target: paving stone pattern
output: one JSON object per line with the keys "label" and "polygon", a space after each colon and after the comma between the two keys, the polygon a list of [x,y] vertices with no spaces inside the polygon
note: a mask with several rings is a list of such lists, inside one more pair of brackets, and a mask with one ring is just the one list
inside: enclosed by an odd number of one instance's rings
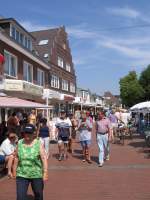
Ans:
{"label": "paving stone pattern", "polygon": [[[110,160],[105,163],[104,167],[100,168],[98,167],[97,162],[98,149],[94,138],[91,150],[92,152],[92,164],[84,163],[82,161],[81,148],[79,143],[74,143],[74,155],[72,156],[70,155],[68,160],[59,162],[56,158],[57,158],[57,144],[52,144],[50,148],[51,150],[51,157],[49,160],[49,179],[45,185],[44,196],[44,200],[112,200],[150,200],[150,162],[149,149],[145,145],[144,140],[137,137],[137,136],[132,140],[126,140],[125,145],[123,146],[119,144],[111,144],[111,155]],[[5,177],[0,180],[0,200],[16,200],[15,189],[15,180],[9,180]],[[30,188],[29,191],[28,200],[33,200],[32,192]]]}

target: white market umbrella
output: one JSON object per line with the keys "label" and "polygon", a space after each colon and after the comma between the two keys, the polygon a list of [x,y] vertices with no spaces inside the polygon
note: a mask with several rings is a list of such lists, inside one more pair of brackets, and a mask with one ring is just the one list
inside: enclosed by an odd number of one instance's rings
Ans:
{"label": "white market umbrella", "polygon": [[134,112],[143,111],[141,110],[145,111],[149,111],[150,109],[150,101],[145,101],[147,102],[142,102],[135,105],[130,108],[131,111],[136,111]]}

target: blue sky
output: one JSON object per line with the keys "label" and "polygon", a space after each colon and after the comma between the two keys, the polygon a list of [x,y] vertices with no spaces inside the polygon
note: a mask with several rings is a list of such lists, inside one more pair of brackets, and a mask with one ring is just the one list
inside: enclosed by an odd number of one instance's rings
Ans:
{"label": "blue sky", "polygon": [[36,30],[65,25],[68,33],[73,56],[73,60],[75,65],[78,85],[80,87],[88,88],[102,95],[104,91],[111,91],[115,94],[119,94],[119,79],[125,75],[131,70],[136,70],[139,74],[150,62],[150,26],[139,28],[117,29],[121,27],[130,27],[140,25],[150,25],[150,5],[148,0],[111,0],[107,1],[101,0],[46,0],[40,1],[36,0],[24,1],[15,0],[11,1],[7,0],[4,1],[0,0],[1,3],[0,14],[6,17],[15,17],[28,31]]}

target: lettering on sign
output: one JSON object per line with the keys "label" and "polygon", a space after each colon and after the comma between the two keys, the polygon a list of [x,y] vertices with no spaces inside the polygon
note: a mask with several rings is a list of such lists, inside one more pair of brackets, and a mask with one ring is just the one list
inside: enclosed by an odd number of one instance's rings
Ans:
{"label": "lettering on sign", "polygon": [[23,91],[23,86],[22,82],[13,80],[8,80],[6,81],[5,79],[5,90],[12,91]]}
{"label": "lettering on sign", "polygon": [[43,88],[41,87],[39,87],[30,83],[22,81],[23,80],[5,80],[5,90],[10,91],[16,91],[25,92],[25,93],[34,95],[38,96],[42,96],[43,92]]}

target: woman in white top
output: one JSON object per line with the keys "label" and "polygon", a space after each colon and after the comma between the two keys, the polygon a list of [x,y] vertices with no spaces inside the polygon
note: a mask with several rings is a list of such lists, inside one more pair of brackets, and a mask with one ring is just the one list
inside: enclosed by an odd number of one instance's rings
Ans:
{"label": "woman in white top", "polygon": [[4,140],[0,147],[0,164],[5,164],[5,163],[7,164],[8,172],[8,177],[12,178],[12,168],[14,160],[16,147],[17,138],[16,134],[15,129],[11,128],[13,129],[10,129],[8,134],[8,138]]}

